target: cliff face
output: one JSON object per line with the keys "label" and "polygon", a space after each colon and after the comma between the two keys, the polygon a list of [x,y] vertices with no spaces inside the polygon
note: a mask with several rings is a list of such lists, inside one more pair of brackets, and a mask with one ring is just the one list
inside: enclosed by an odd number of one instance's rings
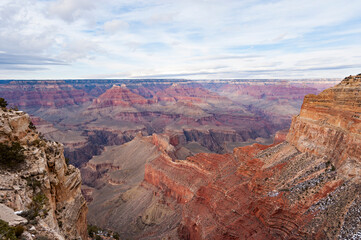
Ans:
{"label": "cliff face", "polygon": [[81,179],[79,170],[71,165],[67,165],[64,158],[62,145],[54,142],[50,142],[40,138],[37,132],[31,128],[29,115],[22,112],[15,112],[11,110],[0,110],[0,143],[8,145],[12,142],[18,142],[24,149],[25,161],[14,166],[10,167],[5,164],[0,164],[0,189],[1,203],[17,212],[28,220],[22,219],[26,222],[24,236],[28,239],[34,239],[31,235],[40,236],[45,236],[51,239],[87,239],[87,225],[86,221],[87,207],[86,203],[81,193]]}
{"label": "cliff face", "polygon": [[226,155],[210,154],[198,154],[183,161],[177,161],[161,156],[148,163],[145,168],[145,181],[159,188],[158,194],[175,198],[182,207],[182,222],[178,229],[178,238],[184,239],[359,239],[361,230],[360,218],[361,190],[360,174],[361,158],[360,91],[361,75],[348,77],[338,85],[319,94],[306,96],[300,115],[294,118],[286,141],[267,146],[257,144],[234,149],[233,154]]}
{"label": "cliff face", "polygon": [[298,149],[319,155],[331,157],[335,159],[334,164],[341,165],[345,160],[358,158],[361,154],[361,150],[360,146],[361,142],[360,136],[361,132],[361,73],[360,75],[347,77],[341,83],[334,87],[326,90],[318,95],[308,95],[306,96],[299,116],[294,117],[290,132],[287,139],[291,143],[295,145]]}

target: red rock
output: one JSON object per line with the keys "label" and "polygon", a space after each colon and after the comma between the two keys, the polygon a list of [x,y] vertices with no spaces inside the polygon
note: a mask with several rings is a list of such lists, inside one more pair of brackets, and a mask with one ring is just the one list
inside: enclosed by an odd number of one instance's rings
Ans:
{"label": "red rock", "polygon": [[112,88],[107,90],[106,92],[101,95],[96,99],[94,99],[92,106],[93,108],[98,107],[105,107],[124,106],[131,106],[135,104],[147,104],[149,100],[147,100],[141,96],[134,93],[125,87],[122,87],[114,85]]}
{"label": "red rock", "polygon": [[[361,75],[354,77],[346,78],[342,83],[316,96],[312,95],[306,97],[300,115],[294,118],[286,141],[267,146],[257,144],[235,149],[231,155],[205,154],[198,154],[183,161],[173,161],[170,157],[162,156],[146,164],[145,181],[159,188],[161,194],[175,197],[183,207],[183,221],[177,232],[181,239],[325,239],[350,238],[360,230],[357,225],[361,191],[359,187],[361,171],[361,150],[360,132],[361,128],[359,124]],[[284,138],[284,132],[278,138]]]}
{"label": "red rock", "polygon": [[57,108],[70,106],[83,104],[84,103],[90,101],[90,97],[88,95],[85,91],[79,89],[75,89],[73,86],[62,81],[41,81],[41,83],[33,84],[17,84],[17,82],[4,86],[2,86],[2,96],[7,100],[10,105],[29,108],[50,107]]}

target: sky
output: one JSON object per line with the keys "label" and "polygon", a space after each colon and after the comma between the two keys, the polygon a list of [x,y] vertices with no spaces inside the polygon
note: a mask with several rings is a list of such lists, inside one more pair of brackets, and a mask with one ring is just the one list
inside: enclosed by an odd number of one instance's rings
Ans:
{"label": "sky", "polygon": [[176,78],[199,79],[257,78],[340,78],[361,73],[361,0],[190,0],[0,0],[0,79],[79,79],[128,78]]}

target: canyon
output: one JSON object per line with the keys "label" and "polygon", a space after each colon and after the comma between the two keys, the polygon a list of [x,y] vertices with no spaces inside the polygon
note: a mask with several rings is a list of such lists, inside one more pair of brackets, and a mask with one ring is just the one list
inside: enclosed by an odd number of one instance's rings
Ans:
{"label": "canyon", "polygon": [[271,143],[275,133],[290,126],[292,116],[296,114],[302,103],[302,97],[308,93],[317,94],[322,90],[337,83],[335,79],[301,80],[286,81],[282,80],[211,80],[198,81],[157,79],[153,80],[145,79],[124,80],[69,80],[47,81],[1,81],[0,86],[0,94],[9,102],[10,106],[14,106],[29,113],[38,130],[48,139],[64,144],[65,154],[72,164],[79,167],[87,162],[95,155],[100,155],[106,146],[120,145],[130,141],[140,132],[145,136],[149,136],[153,134],[166,134],[183,145],[191,154],[208,151],[216,153],[231,153],[234,147],[241,146],[256,142],[263,143]]}
{"label": "canyon", "polygon": [[136,138],[121,146],[106,147],[102,154],[91,159],[81,170],[85,180],[83,190],[89,203],[89,221],[118,231],[123,238],[146,239],[359,239],[361,228],[359,218],[360,214],[361,124],[361,75],[346,77],[341,83],[316,95],[312,94],[306,95],[300,113],[293,117],[290,131],[281,131],[276,134],[273,144],[268,145],[254,144],[235,148],[231,153],[220,154],[209,152],[179,156],[185,151],[179,141],[164,133],[145,136],[138,134]]}
{"label": "canyon", "polygon": [[[221,80],[217,81],[159,80],[84,80],[31,82],[13,81],[5,82],[1,91],[10,104],[30,112],[32,121],[44,137],[64,144],[65,154],[71,162],[80,168],[83,182],[81,190],[88,204],[88,222],[116,232],[125,239],[357,239],[360,235],[359,211],[360,195],[360,107],[361,75],[347,77],[335,86],[335,80],[307,80],[297,81],[265,80]],[[36,98],[29,99],[33,90],[39,93]],[[16,96],[24,96],[20,102]]]}

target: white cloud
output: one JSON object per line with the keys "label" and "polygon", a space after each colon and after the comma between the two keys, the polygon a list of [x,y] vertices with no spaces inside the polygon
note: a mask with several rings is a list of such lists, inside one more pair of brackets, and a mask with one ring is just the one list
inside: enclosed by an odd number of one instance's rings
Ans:
{"label": "white cloud", "polygon": [[68,22],[72,22],[84,14],[84,12],[88,11],[94,8],[94,2],[96,1],[90,0],[58,0],[50,4],[49,8],[50,14],[53,14]]}
{"label": "white cloud", "polygon": [[114,19],[114,20],[109,21],[104,24],[104,30],[109,33],[115,33],[121,30],[127,29],[129,26],[130,25],[126,22],[118,19]]}
{"label": "white cloud", "polygon": [[174,1],[152,0],[61,0],[49,1],[27,0],[1,0],[0,5],[0,53],[34,56],[34,59],[51,58],[69,65],[50,66],[26,74],[26,70],[21,73],[0,70],[0,78],[17,77],[69,78],[99,76],[127,77],[148,76],[178,76],[182,74],[190,78],[255,77],[277,77],[332,76],[341,77],[361,70],[355,63],[361,61],[360,52],[361,24],[359,16],[361,1],[322,0],[318,1],[304,0],[300,1],[290,0],[268,1],[240,0],[210,1],[194,0]]}

